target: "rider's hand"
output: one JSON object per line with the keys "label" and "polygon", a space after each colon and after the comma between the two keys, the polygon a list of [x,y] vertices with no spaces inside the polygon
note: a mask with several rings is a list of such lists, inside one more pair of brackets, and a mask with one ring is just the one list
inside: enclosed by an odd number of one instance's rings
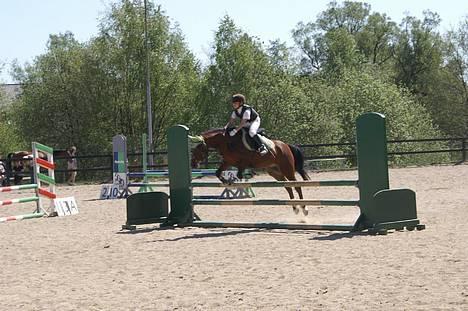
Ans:
{"label": "rider's hand", "polygon": [[230,136],[234,136],[237,132],[237,131],[238,130],[234,129],[230,131],[229,134]]}

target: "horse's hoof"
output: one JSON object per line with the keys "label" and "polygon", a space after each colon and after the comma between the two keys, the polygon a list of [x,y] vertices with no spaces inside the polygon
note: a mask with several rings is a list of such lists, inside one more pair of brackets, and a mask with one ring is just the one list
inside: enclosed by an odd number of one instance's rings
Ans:
{"label": "horse's hoof", "polygon": [[297,214],[299,213],[299,209],[298,208],[294,206],[293,209],[294,213]]}
{"label": "horse's hoof", "polygon": [[303,207],[302,210],[304,216],[307,216],[309,212],[308,213],[308,209],[305,207]]}

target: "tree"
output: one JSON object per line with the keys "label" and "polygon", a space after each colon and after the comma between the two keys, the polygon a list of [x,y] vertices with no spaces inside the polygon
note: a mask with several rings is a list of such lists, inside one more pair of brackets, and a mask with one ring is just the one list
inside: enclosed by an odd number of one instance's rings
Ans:
{"label": "tree", "polygon": [[[18,133],[16,125],[13,120],[11,112],[11,104],[6,95],[3,89],[0,87],[0,148],[0,159],[4,159],[8,153],[15,151],[24,149],[27,146]],[[2,70],[0,66],[0,75]]]}
{"label": "tree", "polygon": [[442,42],[437,30],[440,20],[439,16],[435,13],[428,11],[424,11],[425,19],[421,21],[414,17],[408,16],[404,19],[400,27],[400,31],[398,34],[398,42],[396,46],[395,57],[395,64],[396,82],[408,88],[416,94],[424,96],[426,91],[425,84],[428,76],[430,76],[439,69],[442,63]]}
{"label": "tree", "polygon": [[278,41],[273,42],[266,48],[259,42],[240,30],[229,16],[225,16],[222,20],[215,35],[213,47],[214,52],[211,56],[211,63],[205,72],[204,83],[200,98],[199,108],[201,112],[200,127],[195,129],[199,131],[214,127],[219,127],[225,125],[231,111],[230,96],[235,93],[243,93],[247,98],[247,102],[254,106],[261,116],[263,126],[271,136],[288,141],[297,141],[300,136],[296,130],[291,128],[291,123],[301,112],[300,108],[305,99],[301,89],[295,81],[293,73],[295,69],[290,61],[289,51],[283,44]]}
{"label": "tree", "polygon": [[375,66],[384,67],[392,60],[396,29],[396,25],[384,14],[370,13],[371,5],[364,3],[345,1],[341,4],[334,1],[328,5],[328,9],[318,15],[317,22],[310,22],[306,24],[300,22],[293,31],[293,38],[302,53],[301,66],[303,74],[312,74],[324,70],[326,74],[338,75],[346,68],[361,67],[366,64]]}
{"label": "tree", "polygon": [[86,75],[86,46],[76,41],[73,34],[69,33],[50,36],[47,53],[38,57],[32,65],[27,65],[24,70],[16,67],[16,79],[22,83],[22,93],[18,102],[14,104],[15,119],[24,137],[28,137],[29,141],[40,141],[55,147],[62,148],[75,144],[94,146],[89,141],[100,144],[99,135],[90,135],[94,129],[99,128],[99,106],[95,105],[94,99],[93,80]]}
{"label": "tree", "polygon": [[[99,35],[86,43],[77,42],[71,33],[51,35],[46,53],[36,58],[33,64],[16,68],[16,78],[23,84],[24,90],[19,103],[15,107],[17,121],[25,137],[63,148],[74,143],[82,153],[100,152],[111,149],[111,137],[119,133],[128,136],[130,151],[141,144],[140,135],[146,132],[145,69],[145,50],[143,30],[144,12],[142,1],[121,0],[113,5],[101,22]],[[157,147],[164,147],[166,128],[178,123],[190,123],[194,114],[194,103],[199,85],[199,68],[192,55],[188,50],[182,36],[177,28],[172,28],[167,17],[160,12],[159,8],[149,5],[148,34],[150,45],[150,66],[152,74],[151,84],[153,104],[153,136]]]}
{"label": "tree", "polygon": [[[433,123],[430,114],[422,104],[417,102],[412,94],[407,90],[399,87],[387,81],[380,80],[372,73],[353,71],[348,71],[343,75],[343,79],[335,86],[334,96],[335,114],[328,117],[337,119],[343,134],[342,139],[349,142],[355,140],[354,134],[355,120],[361,114],[367,112],[381,112],[387,117],[387,140],[398,139],[410,139],[432,137],[440,137],[441,133]],[[419,155],[411,161],[415,164],[428,164],[435,163],[448,159],[445,155]],[[407,159],[399,157],[392,157],[393,163],[400,164],[409,163]],[[412,145],[405,146],[399,145],[401,151],[408,151],[413,149]],[[441,144],[433,143],[433,149],[441,148]]]}
{"label": "tree", "polygon": [[383,69],[387,64],[391,63],[393,56],[397,30],[396,23],[384,14],[374,13],[367,17],[367,22],[357,34],[356,32],[356,44],[360,53],[364,57],[365,63],[378,66]]}
{"label": "tree", "polygon": [[434,92],[435,100],[441,101],[440,96],[446,96],[450,97],[442,102],[450,102],[450,105],[443,106],[437,113],[439,117],[439,123],[441,127],[445,132],[455,136],[468,136],[468,15],[460,24],[457,29],[447,33],[446,38],[447,45],[446,56],[446,64],[443,72],[445,78],[439,80],[444,83]]}
{"label": "tree", "polygon": [[[205,129],[208,127],[216,127],[223,126],[226,122],[231,109],[230,100],[230,96],[235,93],[242,93],[246,95],[248,102],[255,103],[255,107],[261,112],[263,107],[258,103],[256,93],[260,85],[267,87],[265,82],[269,75],[268,71],[271,67],[268,58],[264,52],[260,43],[259,43],[236,27],[233,20],[229,16],[225,16],[222,20],[215,35],[215,40],[213,46],[213,53],[210,57],[211,63],[206,70],[204,77],[204,83],[198,106],[201,112],[201,118],[199,123],[204,125]],[[197,130],[203,130],[201,127]]]}
{"label": "tree", "polygon": [[[110,112],[114,129],[130,137],[139,142],[139,134],[146,132],[145,67],[144,20],[144,8],[141,1],[123,0],[114,6],[100,25],[100,34],[93,42],[104,71],[111,74],[106,83],[110,92]],[[199,87],[200,71],[192,53],[188,50],[182,35],[177,27],[172,27],[168,17],[161,12],[160,7],[155,7],[149,2],[148,9],[148,35],[150,59],[153,132],[155,146],[163,147],[166,137],[166,129],[170,126],[180,123],[193,123],[194,113],[194,104]]]}

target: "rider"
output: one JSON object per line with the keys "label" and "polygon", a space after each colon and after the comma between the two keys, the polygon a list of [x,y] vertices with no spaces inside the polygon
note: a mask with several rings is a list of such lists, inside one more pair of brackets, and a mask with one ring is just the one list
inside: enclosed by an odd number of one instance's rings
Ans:
{"label": "rider", "polygon": [[229,120],[225,127],[233,126],[236,118],[240,118],[240,124],[235,128],[229,132],[229,136],[233,136],[242,128],[248,129],[249,134],[255,143],[256,151],[262,155],[268,154],[268,151],[261,141],[257,133],[258,129],[260,125],[260,116],[253,108],[246,104],[246,100],[244,95],[240,94],[234,94],[232,97],[232,104],[233,110]]}

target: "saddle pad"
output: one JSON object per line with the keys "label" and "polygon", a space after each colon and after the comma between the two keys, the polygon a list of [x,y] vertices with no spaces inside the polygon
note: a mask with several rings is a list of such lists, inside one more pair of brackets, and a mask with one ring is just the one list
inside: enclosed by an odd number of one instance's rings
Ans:
{"label": "saddle pad", "polygon": [[[260,135],[258,135],[263,144],[268,148],[266,149],[273,150],[274,148],[274,142],[264,136]],[[244,145],[246,148],[247,149],[251,151],[257,151],[253,149],[248,142],[247,139],[248,132],[243,130],[242,133],[242,141]]]}

